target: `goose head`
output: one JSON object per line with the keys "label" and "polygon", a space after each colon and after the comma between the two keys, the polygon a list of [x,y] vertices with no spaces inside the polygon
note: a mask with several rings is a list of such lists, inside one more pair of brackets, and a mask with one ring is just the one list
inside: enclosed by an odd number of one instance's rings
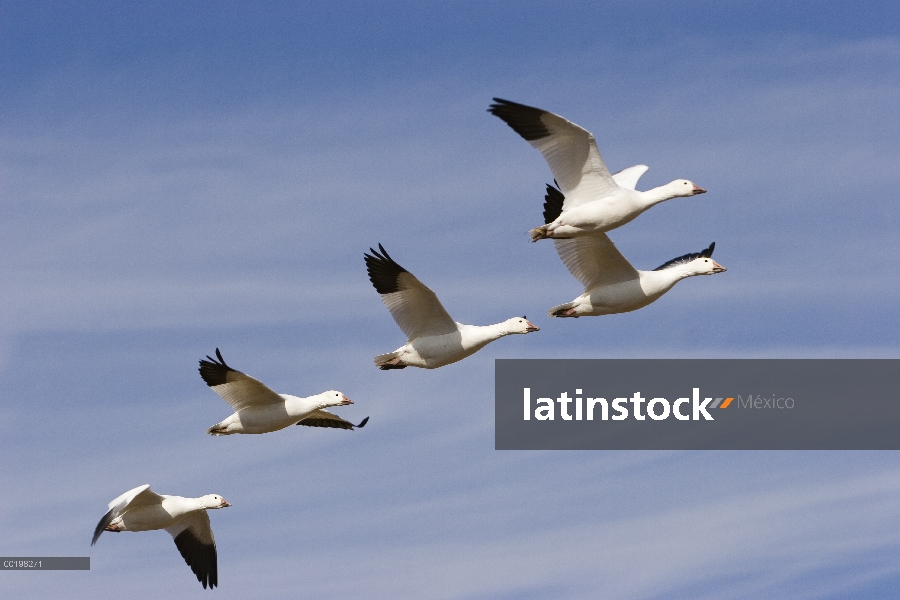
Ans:
{"label": "goose head", "polygon": [[710,257],[701,256],[701,257],[696,258],[686,265],[688,276],[701,275],[710,275],[726,271],[726,268],[718,263]]}
{"label": "goose head", "polygon": [[671,193],[671,197],[687,197],[705,193],[707,191],[688,180],[684,179],[680,179],[671,182],[665,186],[668,193]]}
{"label": "goose head", "polygon": [[674,269],[680,279],[686,277],[697,275],[709,275],[724,272],[726,269],[711,258],[715,248],[715,242],[712,242],[707,248],[699,252],[691,253],[675,258],[654,269],[654,271],[664,271],[670,269]]}
{"label": "goose head", "polygon": [[217,509],[232,506],[223,497],[213,494],[209,494],[199,498],[201,506],[205,509]]}
{"label": "goose head", "polygon": [[510,334],[524,334],[539,331],[538,327],[528,321],[526,317],[516,317],[509,319],[503,323],[504,329]]}
{"label": "goose head", "polygon": [[334,390],[330,390],[319,395],[323,399],[320,408],[323,408],[333,406],[340,406],[353,404],[353,401],[348,398],[341,392]]}

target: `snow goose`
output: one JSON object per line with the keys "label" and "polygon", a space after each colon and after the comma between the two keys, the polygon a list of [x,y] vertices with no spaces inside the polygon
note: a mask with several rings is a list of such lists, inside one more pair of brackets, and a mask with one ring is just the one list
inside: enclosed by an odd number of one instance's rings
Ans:
{"label": "snow goose", "polygon": [[602,232],[569,239],[558,239],[554,241],[558,253],[569,270],[585,287],[584,293],[571,302],[554,307],[548,311],[551,317],[568,317],[591,316],[629,312],[643,307],[655,301],[682,279],[697,275],[711,275],[727,270],[711,258],[716,243],[699,252],[687,254],[669,261],[652,271],[640,271],[635,269],[616,248],[607,235]]}
{"label": "snow goose", "polygon": [[681,179],[644,192],[634,190],[638,180],[650,168],[644,165],[637,165],[611,175],[601,157],[594,137],[590,132],[560,116],[547,111],[494,97],[495,102],[487,110],[501,119],[534,147],[540,151],[549,165],[556,181],[565,196],[565,203],[561,212],[554,220],[529,232],[532,242],[547,238],[564,239],[596,232],[605,232],[626,224],[654,205],[672,198],[697,195],[706,191],[690,181]]}
{"label": "snow goose", "polygon": [[242,433],[258,434],[276,431],[295,424],[309,426],[348,429],[361,428],[368,422],[367,416],[357,426],[326,410],[327,407],[347,405],[354,403],[340,392],[332,390],[304,398],[275,392],[258,380],[228,366],[217,347],[216,352],[217,360],[207,356],[207,360],[200,360],[199,371],[203,381],[235,410],[234,414],[208,429],[206,433],[217,436]]}
{"label": "snow goose", "polygon": [[[594,233],[569,239],[555,239],[554,243],[561,259],[568,269],[584,286],[585,292],[573,301],[550,309],[548,314],[552,317],[568,317],[591,316],[629,312],[643,307],[655,301],[682,279],[696,275],[710,275],[727,270],[711,258],[715,246],[714,242],[706,249],[696,253],[689,253],[671,260],[652,271],[637,271],[618,250],[605,233]],[[548,185],[545,207],[545,218],[550,218],[562,203],[562,193]]]}
{"label": "snow goose", "polygon": [[410,366],[432,369],[456,362],[474,353],[489,343],[509,334],[525,334],[540,330],[524,317],[515,317],[494,325],[482,326],[468,325],[455,322],[441,304],[435,293],[390,257],[380,243],[379,252],[370,248],[371,255],[363,254],[370,280],[397,324],[407,337],[409,342],[393,352],[376,356],[373,362],[381,369],[400,369]]}
{"label": "snow goose", "polygon": [[207,510],[232,506],[219,495],[211,494],[196,498],[155,494],[146,483],[123,494],[108,503],[108,511],[96,526],[91,543],[92,547],[104,531],[118,532],[125,531],[144,531],[164,529],[171,534],[180,553],[203,587],[212,589],[217,586],[217,557],[215,541]]}

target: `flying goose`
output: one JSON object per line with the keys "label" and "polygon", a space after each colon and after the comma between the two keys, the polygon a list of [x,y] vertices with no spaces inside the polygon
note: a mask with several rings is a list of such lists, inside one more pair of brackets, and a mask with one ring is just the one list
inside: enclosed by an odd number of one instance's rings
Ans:
{"label": "flying goose", "polygon": [[655,204],[674,198],[701,194],[706,191],[688,180],[681,179],[644,192],[634,190],[638,180],[650,168],[645,165],[636,165],[611,175],[600,155],[594,136],[586,130],[562,117],[544,110],[497,98],[487,110],[504,121],[544,156],[565,198],[561,213],[553,221],[529,231],[532,242],[547,238],[565,239],[597,232],[605,232],[624,225]]}
{"label": "flying goose", "polygon": [[584,286],[585,292],[573,301],[551,308],[548,312],[551,317],[569,317],[592,316],[629,312],[643,307],[655,301],[682,279],[697,275],[710,275],[723,272],[727,269],[711,259],[715,243],[700,252],[687,254],[669,261],[652,271],[640,271],[635,269],[616,248],[607,235],[601,232],[569,239],[554,239],[557,251],[567,268]]}
{"label": "flying goose", "polygon": [[435,293],[390,257],[380,243],[380,252],[370,248],[371,255],[363,254],[370,280],[397,324],[408,338],[407,343],[393,352],[376,356],[373,362],[381,369],[400,369],[410,366],[432,369],[456,362],[474,353],[489,343],[509,334],[524,334],[540,330],[524,317],[515,317],[498,324],[484,326],[468,325],[455,322],[441,304]]}
{"label": "flying goose", "polygon": [[369,421],[367,416],[357,426],[326,410],[327,407],[347,405],[354,403],[340,392],[332,390],[304,398],[275,392],[258,380],[228,366],[217,347],[215,351],[218,361],[207,355],[207,360],[200,360],[199,372],[204,382],[235,410],[234,414],[208,429],[206,433],[217,436],[242,433],[258,434],[276,431],[294,424],[317,427],[328,427],[344,429],[362,428]]}
{"label": "flying goose", "polygon": [[144,531],[164,529],[171,534],[180,553],[203,587],[211,589],[217,587],[217,557],[215,541],[207,510],[232,506],[219,495],[211,494],[196,498],[187,498],[179,496],[158,495],[150,489],[149,483],[123,493],[108,504],[108,511],[96,526],[91,543],[92,547],[104,531],[118,532],[125,531]]}

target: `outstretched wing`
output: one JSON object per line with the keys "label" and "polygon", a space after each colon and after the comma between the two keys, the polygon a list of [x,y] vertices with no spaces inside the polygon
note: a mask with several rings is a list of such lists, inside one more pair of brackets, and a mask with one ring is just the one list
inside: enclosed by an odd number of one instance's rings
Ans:
{"label": "outstretched wing", "polygon": [[283,398],[260,381],[228,366],[217,347],[216,352],[217,360],[207,356],[207,360],[200,360],[199,373],[208,386],[237,411],[249,406],[260,406],[278,404],[283,402]]}
{"label": "outstretched wing", "polygon": [[566,197],[565,210],[606,195],[615,190],[618,186],[602,159],[593,136],[590,132],[560,116],[541,109],[520,104],[494,97],[494,102],[487,110],[504,121],[530,144],[541,152],[550,167],[560,189]]}
{"label": "outstretched wing", "polygon": [[164,497],[150,490],[150,484],[144,484],[126,492],[113,500],[108,505],[108,511],[99,522],[95,529],[91,543],[92,547],[97,541],[99,537],[109,524],[115,519],[131,508],[153,504],[160,504]]}
{"label": "outstretched wing", "polygon": [[200,510],[189,514],[174,525],[165,529],[173,536],[177,548],[187,564],[204,588],[215,588],[217,584],[217,555],[214,537],[210,524],[209,516],[205,510]]}
{"label": "outstretched wing", "polygon": [[379,243],[380,253],[370,248],[371,254],[364,254],[366,266],[370,280],[397,324],[406,335],[409,341],[426,336],[441,335],[457,331],[457,325],[441,304],[435,293],[393,260]]}
{"label": "outstretched wing", "polygon": [[358,425],[354,425],[350,422],[324,409],[319,409],[314,411],[307,417],[295,424],[300,425],[314,427],[321,427],[347,429],[351,430],[355,428],[363,428],[369,419],[369,417],[364,418]]}
{"label": "outstretched wing", "polygon": [[586,291],[599,287],[638,278],[638,272],[617,249],[607,235],[602,232],[566,239],[554,239],[555,248],[563,262],[574,277],[582,283]]}

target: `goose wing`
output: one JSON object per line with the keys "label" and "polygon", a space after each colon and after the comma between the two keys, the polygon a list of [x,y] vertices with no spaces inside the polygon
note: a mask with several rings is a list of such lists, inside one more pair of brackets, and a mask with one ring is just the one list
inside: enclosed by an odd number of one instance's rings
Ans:
{"label": "goose wing", "polygon": [[566,199],[564,209],[568,209],[609,194],[619,187],[603,161],[596,144],[594,136],[588,131],[560,116],[541,109],[520,104],[494,97],[494,104],[490,105],[488,111],[500,118],[534,147],[542,153]]}
{"label": "goose wing", "polygon": [[380,252],[370,248],[371,254],[364,255],[368,273],[370,280],[397,324],[406,335],[409,341],[422,337],[442,335],[457,331],[457,325],[441,304],[435,293],[393,260],[379,243]]}
{"label": "goose wing", "polygon": [[214,537],[206,510],[199,510],[189,514],[172,526],[165,528],[174,538],[175,544],[185,561],[204,588],[215,588],[217,584],[217,555]]}
{"label": "goose wing", "polygon": [[628,189],[635,190],[638,181],[649,169],[649,167],[645,165],[637,165],[620,170],[613,174],[612,177],[619,187]]}
{"label": "goose wing", "polygon": [[259,406],[279,404],[283,402],[283,398],[260,381],[241,372],[234,370],[226,364],[218,348],[215,352],[218,360],[208,356],[206,360],[200,360],[199,372],[205,383],[236,411],[249,406]]}
{"label": "goose wing", "polygon": [[618,250],[606,234],[602,232],[568,239],[553,239],[556,249],[561,259],[573,276],[583,284],[586,292],[595,288],[638,278],[638,272]]}
{"label": "goose wing", "polygon": [[96,527],[93,536],[91,544],[93,546],[97,541],[100,535],[113,520],[125,512],[129,508],[154,504],[159,504],[163,501],[163,496],[157,494],[151,490],[149,484],[144,484],[126,492],[113,500],[108,505],[108,511],[102,518]]}
{"label": "goose wing", "polygon": [[347,429],[362,428],[368,421],[369,417],[364,418],[357,426],[348,421],[324,409],[319,409],[314,411],[307,417],[295,424],[300,425],[314,427],[321,427]]}

